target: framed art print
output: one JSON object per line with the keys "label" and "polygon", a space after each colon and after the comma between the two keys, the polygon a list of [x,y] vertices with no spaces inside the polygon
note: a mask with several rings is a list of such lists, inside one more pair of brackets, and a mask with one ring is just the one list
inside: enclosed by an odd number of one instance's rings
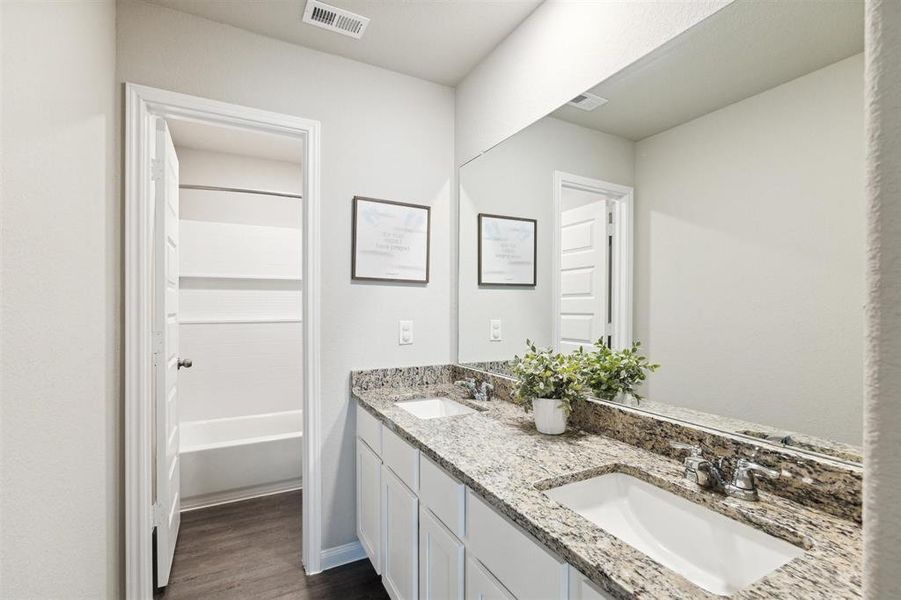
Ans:
{"label": "framed art print", "polygon": [[535,286],[537,277],[537,221],[532,219],[486,214],[478,214],[478,285]]}
{"label": "framed art print", "polygon": [[430,227],[430,207],[356,196],[353,201],[352,264],[352,280],[429,283]]}

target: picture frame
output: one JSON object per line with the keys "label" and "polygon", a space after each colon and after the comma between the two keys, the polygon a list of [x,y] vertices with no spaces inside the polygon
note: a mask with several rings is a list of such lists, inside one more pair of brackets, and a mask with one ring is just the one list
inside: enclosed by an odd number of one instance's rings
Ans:
{"label": "picture frame", "polygon": [[355,281],[368,281],[428,284],[430,275],[430,251],[431,215],[429,206],[378,199],[355,195],[353,201],[351,269],[351,278]]}
{"label": "picture frame", "polygon": [[478,217],[478,286],[534,287],[537,285],[537,219],[480,213]]}

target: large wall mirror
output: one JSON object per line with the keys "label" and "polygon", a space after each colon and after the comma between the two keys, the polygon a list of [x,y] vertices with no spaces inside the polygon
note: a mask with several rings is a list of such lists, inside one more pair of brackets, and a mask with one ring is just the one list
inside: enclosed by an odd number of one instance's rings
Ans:
{"label": "large wall mirror", "polygon": [[[848,461],[859,461],[862,436],[864,266],[865,219],[864,206],[863,2],[737,2],[460,168],[459,245],[459,362],[504,373],[513,357],[524,352],[526,338],[565,353],[600,340],[618,349],[640,340],[645,355],[662,366],[644,384],[640,409]],[[534,264],[534,281],[515,286],[480,282],[480,243],[490,250],[494,282]],[[534,220],[534,241],[515,238],[523,228],[479,228],[480,214]]]}

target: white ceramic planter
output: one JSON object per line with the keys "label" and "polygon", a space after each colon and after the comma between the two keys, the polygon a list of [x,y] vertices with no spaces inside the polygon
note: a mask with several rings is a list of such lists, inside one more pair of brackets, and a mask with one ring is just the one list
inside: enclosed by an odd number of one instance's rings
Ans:
{"label": "white ceramic planter", "polygon": [[541,433],[553,435],[561,434],[566,430],[567,417],[562,400],[557,399],[545,398],[534,398],[532,402],[534,418],[537,430]]}

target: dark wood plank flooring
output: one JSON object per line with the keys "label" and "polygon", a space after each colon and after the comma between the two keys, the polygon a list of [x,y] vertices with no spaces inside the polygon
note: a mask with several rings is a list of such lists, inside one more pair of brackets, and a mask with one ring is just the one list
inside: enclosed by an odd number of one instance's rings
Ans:
{"label": "dark wood plank flooring", "polygon": [[252,599],[380,600],[389,598],[368,560],[363,560],[308,577],[304,573],[301,562],[301,491],[296,491],[183,513],[180,532],[169,584],[158,596],[159,600]]}

